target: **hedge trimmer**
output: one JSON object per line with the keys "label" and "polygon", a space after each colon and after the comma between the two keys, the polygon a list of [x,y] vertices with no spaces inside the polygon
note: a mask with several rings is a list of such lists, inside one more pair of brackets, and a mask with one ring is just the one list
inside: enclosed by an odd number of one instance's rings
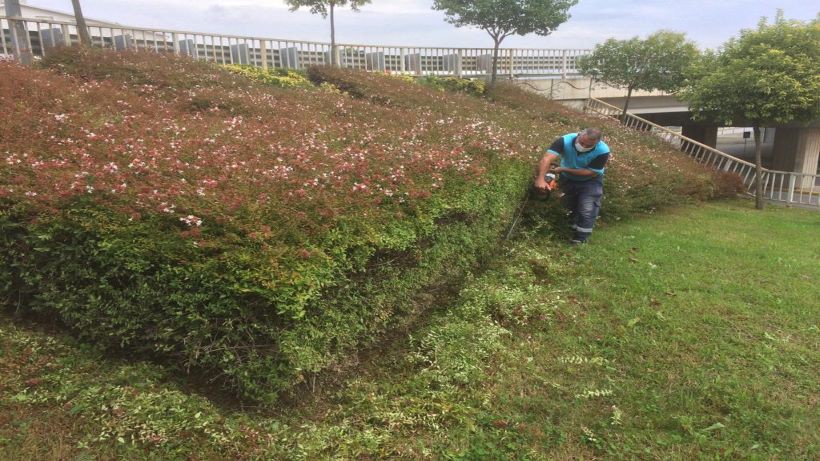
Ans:
{"label": "hedge trimmer", "polygon": [[547,200],[553,191],[557,189],[558,185],[558,178],[556,174],[551,171],[546,174],[544,178],[547,184],[546,190],[539,190],[535,189],[534,185],[529,187],[523,199],[520,203],[517,214],[510,227],[503,241],[508,241],[520,219],[527,204],[532,197],[540,201]]}

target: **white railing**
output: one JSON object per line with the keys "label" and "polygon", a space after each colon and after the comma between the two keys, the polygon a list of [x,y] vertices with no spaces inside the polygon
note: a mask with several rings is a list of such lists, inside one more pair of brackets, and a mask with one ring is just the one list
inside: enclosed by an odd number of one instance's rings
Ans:
{"label": "white railing", "polygon": [[[143,28],[89,25],[88,29],[94,45],[100,47],[175,53],[222,64],[241,64],[267,68],[300,69],[312,65],[330,64],[331,47],[329,43]],[[463,77],[486,76],[492,71],[492,48],[455,48],[340,44],[336,46],[337,62],[344,68],[415,75],[449,75]],[[517,76],[578,76],[577,59],[591,51],[583,49],[500,49],[498,65],[498,75]],[[0,53],[10,55],[14,53],[9,33],[11,21],[23,21],[26,25],[35,57],[43,57],[56,47],[80,43],[75,23],[36,19],[0,17]]]}
{"label": "white railing", "polygon": [[[655,135],[669,143],[701,164],[715,169],[738,174],[742,180],[748,194],[754,194],[755,186],[755,165],[684,136],[676,132],[629,113],[621,119],[622,109],[591,97],[585,104],[585,110],[618,119],[624,126]],[[803,173],[768,170],[764,168],[762,174],[764,197],[774,201],[814,206],[820,208],[820,175]]]}

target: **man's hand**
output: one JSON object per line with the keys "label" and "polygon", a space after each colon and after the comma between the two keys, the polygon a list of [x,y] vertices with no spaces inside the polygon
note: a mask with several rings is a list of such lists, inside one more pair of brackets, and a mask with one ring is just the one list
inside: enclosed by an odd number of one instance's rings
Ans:
{"label": "man's hand", "polygon": [[546,181],[543,176],[536,178],[534,182],[534,186],[538,191],[542,192],[546,192],[550,191],[550,189],[549,185]]}
{"label": "man's hand", "polygon": [[539,192],[547,192],[551,190],[544,177],[551,168],[553,163],[556,163],[559,159],[559,155],[549,152],[540,160],[537,170],[536,176],[533,185]]}

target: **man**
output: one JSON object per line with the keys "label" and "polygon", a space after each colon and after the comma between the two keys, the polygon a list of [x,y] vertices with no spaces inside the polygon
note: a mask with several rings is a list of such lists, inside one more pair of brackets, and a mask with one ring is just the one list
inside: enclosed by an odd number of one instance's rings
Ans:
{"label": "man", "polygon": [[538,165],[534,188],[540,192],[546,192],[550,189],[545,176],[550,170],[550,166],[560,158],[560,165],[550,171],[559,175],[560,188],[563,193],[564,205],[571,211],[571,221],[574,234],[570,244],[584,244],[591,234],[600,209],[603,190],[603,179],[605,168],[610,156],[609,147],[602,140],[602,131],[596,128],[588,128],[578,133],[571,133],[556,139]]}

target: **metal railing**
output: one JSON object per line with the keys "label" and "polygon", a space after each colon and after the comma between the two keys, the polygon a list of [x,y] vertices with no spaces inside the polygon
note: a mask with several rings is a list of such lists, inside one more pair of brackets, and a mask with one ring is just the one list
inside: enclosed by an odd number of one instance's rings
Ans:
{"label": "metal railing", "polygon": [[[88,29],[94,45],[99,47],[174,53],[221,64],[242,64],[265,68],[300,69],[312,65],[330,64],[331,43],[253,37],[107,25],[89,25]],[[430,75],[446,75],[462,77],[477,77],[491,74],[493,52],[492,48],[458,48],[364,45],[339,43],[336,47],[337,61],[341,67],[379,72],[386,72],[421,76]],[[579,76],[576,59],[589,53],[586,49],[519,49],[500,49],[497,74],[512,76]],[[9,56],[14,52],[9,33],[11,22],[23,21],[28,31],[32,49],[35,57],[44,57],[57,46],[68,46],[79,43],[76,25],[70,22],[0,16],[0,52]]]}
{"label": "metal railing", "polygon": [[[755,190],[755,164],[742,160],[673,131],[627,112],[622,119],[622,109],[591,97],[585,103],[584,109],[619,120],[622,125],[643,132],[650,133],[669,143],[699,163],[717,170],[738,174],[742,180],[747,193],[753,195]],[[820,207],[820,175],[804,173],[770,170],[764,168],[762,174],[764,197],[773,201]]]}

